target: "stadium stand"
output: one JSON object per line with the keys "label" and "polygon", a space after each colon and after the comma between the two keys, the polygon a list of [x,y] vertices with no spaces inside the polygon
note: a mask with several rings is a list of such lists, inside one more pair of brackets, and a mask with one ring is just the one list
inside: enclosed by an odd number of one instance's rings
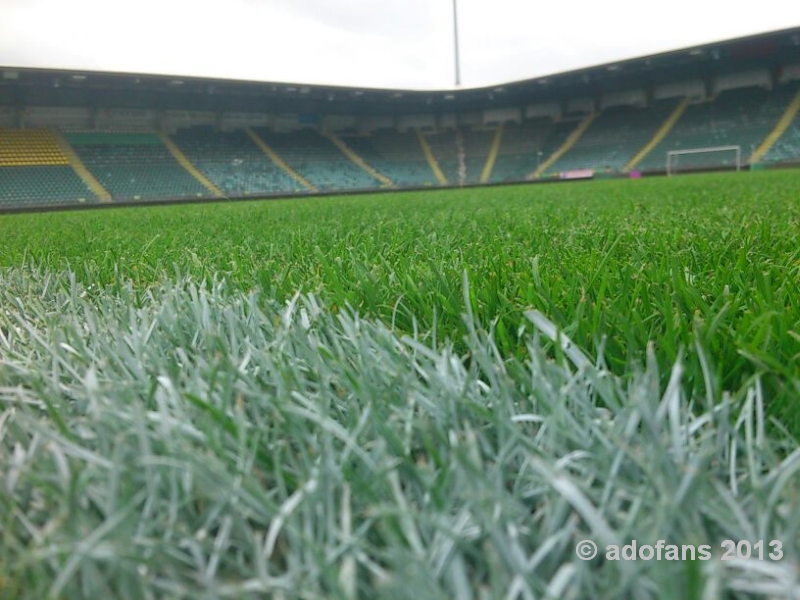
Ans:
{"label": "stadium stand", "polygon": [[481,171],[480,180],[481,183],[486,183],[490,180],[492,173],[499,151],[503,136],[504,128],[504,124],[500,123],[495,129],[487,158]]}
{"label": "stadium stand", "polygon": [[796,161],[800,160],[800,113],[797,113],[791,123],[766,154],[764,157],[764,162],[769,163]]}
{"label": "stadium stand", "polygon": [[424,156],[439,185],[448,185],[448,180],[440,166],[430,145],[423,132],[417,129],[416,135]]}
{"label": "stadium stand", "polygon": [[249,128],[244,131],[254,144],[277,166],[293,179],[301,188],[295,188],[299,191],[300,189],[312,192],[318,192],[317,188],[285,162],[277,153],[260,138],[256,132]]}
{"label": "stadium stand", "polygon": [[612,107],[600,113],[571,149],[552,164],[549,170],[559,172],[581,169],[592,169],[599,172],[620,172],[631,157],[651,139],[659,127],[674,109],[675,101],[659,101],[646,108],[638,108],[630,106]]}
{"label": "stadium stand", "polygon": [[763,158],[765,162],[787,162],[800,160],[800,89],[798,89],[773,130],[762,143],[751,160],[756,161]]}
{"label": "stadium stand", "polygon": [[325,137],[327,138],[358,167],[375,179],[383,186],[390,187],[394,185],[392,181],[369,164],[343,140],[334,132],[326,132]]}
{"label": "stadium stand", "polygon": [[341,136],[343,140],[369,164],[389,178],[397,187],[422,186],[436,185],[436,179],[425,158],[415,133],[411,131],[402,132],[390,129],[381,129],[365,135]]}
{"label": "stadium stand", "polygon": [[165,132],[159,132],[158,137],[173,157],[185,171],[186,171],[206,189],[212,197],[223,197],[225,193],[199,171],[186,156],[183,152]]}
{"label": "stadium stand", "polygon": [[623,168],[623,172],[630,173],[634,171],[639,163],[666,137],[683,114],[689,103],[689,98],[685,97],[677,103],[672,111],[656,131],[653,136],[628,162]]}
{"label": "stadium stand", "polygon": [[30,130],[0,129],[0,204],[6,207],[95,201],[96,197],[69,165],[67,158],[59,146],[57,138],[51,131],[40,129]]}
{"label": "stadium stand", "polygon": [[289,191],[303,191],[303,186],[272,162],[253,142],[244,131],[226,132],[219,132],[208,126],[200,126],[179,131],[171,137],[197,169],[229,196],[245,196],[261,194],[285,193]]}
{"label": "stadium stand", "polygon": [[544,145],[554,127],[554,122],[549,118],[537,118],[519,123],[508,123],[504,126],[504,130],[497,158],[489,180],[491,182],[499,182],[520,181],[537,168],[539,163],[547,158],[544,154]]}
{"label": "stadium stand", "polygon": [[[262,125],[254,130],[251,124],[270,121],[250,119],[247,113],[235,113],[227,122],[222,111],[213,127],[210,112],[168,111],[113,112],[84,109],[33,108],[26,111],[0,106],[0,207],[29,207],[59,204],[182,198],[247,197],[307,192],[508,182],[559,176],[568,171],[590,169],[599,174],[623,175],[633,170],[655,173],[664,172],[668,151],[725,146],[740,147],[742,163],[763,166],[800,163],[800,66],[773,80],[748,73],[701,85],[683,82],[668,89],[670,99],[645,102],[646,93],[613,98],[630,103],[590,113],[597,101],[552,102],[535,106],[537,114],[568,112],[559,118],[539,117],[518,121],[527,108],[501,107],[463,114],[463,122],[492,121],[490,126],[444,126],[454,121],[451,114],[355,115],[349,125],[333,127],[323,118],[304,122],[301,129],[279,132]],[[679,156],[678,170],[730,167],[736,154],[720,152]],[[114,117],[114,125],[92,131],[86,124]],[[709,86],[727,90],[708,100],[698,100]],[[51,125],[61,117],[65,123],[61,129]],[[80,117],[85,125],[69,124]]]}
{"label": "stadium stand", "polygon": [[479,182],[483,168],[489,155],[490,149],[493,141],[496,128],[466,129],[462,130],[465,155],[466,171],[466,183],[470,184]]}
{"label": "stadium stand", "polygon": [[[759,87],[754,87],[723,92],[715,99],[689,105],[674,127],[636,167],[643,171],[664,171],[667,151],[730,145],[741,146],[742,161],[752,154],[765,137],[769,134],[784,111],[794,92],[793,86],[785,86],[772,92]],[[735,158],[732,153],[710,153],[681,156],[680,162],[682,169],[714,168],[734,165]]]}
{"label": "stadium stand", "polygon": [[0,166],[0,205],[7,208],[29,206],[82,203],[95,201],[95,197],[86,185],[76,174],[70,166]]}
{"label": "stadium stand", "polygon": [[0,133],[0,166],[33,166],[56,165],[67,165],[68,161],[58,144],[56,137],[51,131],[44,129],[25,130],[27,129],[3,129]]}
{"label": "stadium stand", "polygon": [[288,133],[276,133],[264,128],[255,128],[255,132],[267,144],[293,169],[320,190],[353,189],[365,189],[379,187],[379,181],[357,166],[334,145],[330,140],[310,129],[304,129]]}
{"label": "stadium stand", "polygon": [[155,133],[145,133],[88,132],[67,134],[66,138],[87,168],[111,195],[116,200],[131,200],[167,198],[208,197],[210,192],[180,165]]}
{"label": "stadium stand", "polygon": [[[429,132],[424,135],[435,157],[438,164],[449,184],[458,185],[478,183],[492,143],[494,132],[494,128],[449,128],[434,132]],[[461,171],[463,161],[463,174]]]}
{"label": "stadium stand", "polygon": [[[549,156],[542,164],[537,167],[535,171],[528,176],[529,178],[540,177],[551,177],[558,176],[558,171],[554,171],[550,166],[571,149],[596,118],[595,112],[585,114],[578,122],[573,122],[569,120],[564,124],[563,131],[570,131],[559,146],[546,146],[547,151],[545,156]],[[560,127],[556,127],[556,132],[559,128]]]}
{"label": "stadium stand", "polygon": [[438,164],[447,181],[451,185],[459,185],[461,182],[459,176],[459,150],[457,142],[457,131],[454,129],[444,129],[444,130],[433,132],[425,132],[424,136],[429,145]]}
{"label": "stadium stand", "polygon": [[425,159],[415,134],[409,131],[402,132],[388,129],[382,129],[367,135],[358,135],[343,137],[347,144],[368,163],[384,174],[398,186],[426,186],[435,184],[435,178]]}

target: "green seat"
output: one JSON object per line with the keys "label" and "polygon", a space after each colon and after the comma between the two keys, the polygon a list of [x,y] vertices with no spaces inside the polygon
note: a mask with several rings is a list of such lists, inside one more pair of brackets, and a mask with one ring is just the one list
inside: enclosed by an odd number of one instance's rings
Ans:
{"label": "green seat", "polygon": [[549,172],[557,173],[574,170],[591,169],[600,172],[620,173],[629,160],[649,142],[677,105],[675,101],[658,101],[647,107],[641,108],[630,106],[612,107],[601,112],[593,121],[589,127],[571,148],[548,168]]}
{"label": "green seat", "polygon": [[383,129],[364,136],[343,137],[344,141],[360,156],[375,169],[386,176],[398,187],[413,187],[437,185],[437,180],[423,153],[415,132],[411,131],[402,132],[390,129]]}
{"label": "green seat", "polygon": [[121,133],[88,133],[70,134],[66,137],[87,168],[115,200],[136,200],[178,198],[194,198],[210,196],[210,192],[180,165],[156,134],[147,133],[122,134]]}
{"label": "green seat", "polygon": [[330,190],[365,189],[378,188],[381,182],[352,162],[332,141],[310,129],[304,129],[288,133],[276,133],[263,128],[255,130],[259,137],[279,155],[288,165],[321,191]]}
{"label": "green seat", "polygon": [[[665,137],[636,167],[643,171],[663,171],[666,167],[666,156],[669,151],[732,145],[741,147],[741,158],[744,163],[771,131],[779,120],[795,91],[796,86],[785,86],[772,91],[761,88],[748,88],[723,92],[714,100],[689,105],[683,115]],[[678,159],[679,168],[686,170],[731,166],[735,164],[735,154],[731,151],[682,155]]]}
{"label": "green seat", "polygon": [[794,118],[787,129],[783,133],[780,138],[776,141],[763,158],[763,162],[769,163],[792,162],[800,161],[800,112]]}
{"label": "green seat", "polygon": [[[549,139],[555,127],[553,120],[544,116],[517,123],[505,123],[504,129],[497,157],[490,178],[490,182],[507,182],[523,180],[535,170],[540,162],[546,160],[545,146],[554,144]],[[560,139],[561,132],[557,133],[555,143]]]}
{"label": "green seat", "polygon": [[27,207],[95,202],[96,197],[70,166],[25,166],[23,167],[0,167],[0,207]]}
{"label": "green seat", "polygon": [[226,132],[219,132],[209,127],[195,127],[178,132],[171,137],[194,166],[227,195],[234,197],[299,192],[305,190],[304,186],[272,162],[269,158],[249,137],[244,131]]}

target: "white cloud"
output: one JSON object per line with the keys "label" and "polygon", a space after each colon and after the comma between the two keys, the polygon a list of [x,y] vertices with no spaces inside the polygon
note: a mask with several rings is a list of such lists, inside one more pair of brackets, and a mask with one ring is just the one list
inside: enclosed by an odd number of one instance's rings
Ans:
{"label": "white cloud", "polygon": [[[95,0],[0,0],[0,65],[88,69],[375,87],[446,88],[453,83],[452,0],[144,0],[128,3]],[[736,11],[730,2],[674,0],[657,4],[631,0],[536,2],[528,0],[458,0],[463,83],[468,86],[490,84],[546,74],[709,41],[800,25],[800,4],[780,0],[761,0],[757,8]]]}
{"label": "white cloud", "polygon": [[473,85],[533,77],[695,45],[800,25],[800,3],[781,0],[763,0],[745,11],[730,1],[710,0],[666,0],[659,2],[636,0],[607,0],[603,2],[577,0],[567,3],[554,0],[547,2],[529,2],[513,0],[493,0],[489,11],[484,0],[459,0],[465,76]]}

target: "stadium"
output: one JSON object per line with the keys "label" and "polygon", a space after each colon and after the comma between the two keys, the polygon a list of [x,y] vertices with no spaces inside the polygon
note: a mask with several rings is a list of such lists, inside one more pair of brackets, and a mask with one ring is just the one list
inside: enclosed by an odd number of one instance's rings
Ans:
{"label": "stadium", "polygon": [[472,185],[566,178],[624,176],[693,170],[757,168],[792,165],[800,160],[799,28],[625,61],[491,88],[439,92],[363,89],[122,74],[5,69],[0,87],[0,111],[3,208],[182,199],[239,198],[361,190]]}
{"label": "stadium", "polygon": [[0,598],[800,598],[800,247],[800,26],[634,57],[488,86],[428,89],[333,85],[36,66],[0,67]]}

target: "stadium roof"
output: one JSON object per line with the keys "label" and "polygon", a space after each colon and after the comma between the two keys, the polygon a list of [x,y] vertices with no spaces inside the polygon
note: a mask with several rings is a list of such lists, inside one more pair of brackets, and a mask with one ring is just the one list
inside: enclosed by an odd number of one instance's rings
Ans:
{"label": "stadium roof", "polygon": [[343,87],[280,82],[260,82],[162,75],[6,67],[0,67],[0,106],[81,106],[258,112],[325,113],[330,114],[401,114],[413,112],[450,112],[522,105],[574,96],[587,96],[667,82],[710,77],[755,68],[779,69],[786,65],[800,63],[800,27],[788,29],[681,49],[537,78],[478,88],[432,91]]}

